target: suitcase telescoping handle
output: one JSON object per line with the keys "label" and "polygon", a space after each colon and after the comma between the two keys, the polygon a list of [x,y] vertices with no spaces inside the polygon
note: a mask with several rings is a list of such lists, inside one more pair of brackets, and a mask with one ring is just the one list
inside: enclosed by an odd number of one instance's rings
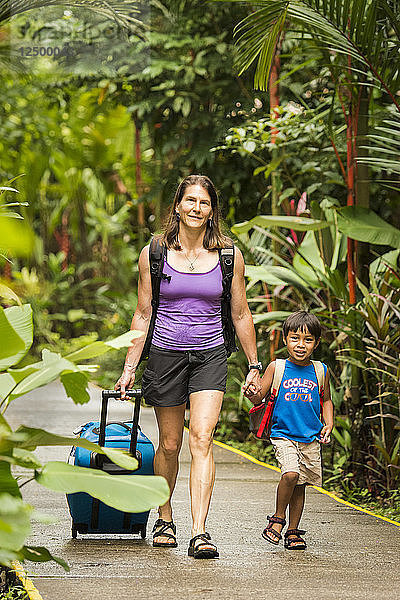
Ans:
{"label": "suitcase telescoping handle", "polygon": [[[142,393],[140,389],[125,391],[126,397],[135,398],[135,401],[133,415],[133,420],[131,432],[130,449],[131,456],[136,456],[136,450],[139,418],[141,397]],[[105,441],[105,435],[108,406],[108,400],[112,398],[119,399],[121,398],[121,392],[113,390],[102,390],[102,403],[99,434],[99,445],[104,447]]]}

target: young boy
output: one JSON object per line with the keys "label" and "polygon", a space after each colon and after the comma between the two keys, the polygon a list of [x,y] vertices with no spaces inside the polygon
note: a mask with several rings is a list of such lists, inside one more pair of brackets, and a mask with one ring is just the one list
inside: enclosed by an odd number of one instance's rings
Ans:
{"label": "young boy", "polygon": [[[328,444],[333,426],[333,404],[330,396],[329,377],[326,365],[323,365],[325,376],[322,415],[317,376],[311,360],[311,355],[319,343],[321,335],[321,327],[317,317],[305,311],[298,311],[287,318],[283,325],[283,337],[289,356],[285,363],[285,369],[274,406],[270,438],[274,448],[276,457],[281,469],[281,478],[277,488],[275,514],[271,517],[267,517],[269,523],[262,534],[265,539],[273,544],[277,545],[282,537],[281,532],[286,523],[286,510],[289,505],[289,524],[285,536],[285,549],[306,549],[306,541],[301,537],[305,532],[298,528],[304,505],[306,484],[322,485],[322,477],[320,443]],[[254,394],[255,388],[249,387],[244,393],[255,404],[259,404],[269,391],[272,385],[275,368],[275,360],[269,364],[261,381],[261,392]]]}

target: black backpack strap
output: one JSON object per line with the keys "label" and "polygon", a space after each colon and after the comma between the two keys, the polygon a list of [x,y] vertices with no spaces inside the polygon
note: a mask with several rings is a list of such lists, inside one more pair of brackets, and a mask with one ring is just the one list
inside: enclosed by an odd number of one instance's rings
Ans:
{"label": "black backpack strap", "polygon": [[228,356],[233,352],[237,351],[235,339],[235,332],[231,314],[231,288],[234,271],[234,265],[235,251],[233,243],[232,245],[227,247],[218,249],[222,276],[222,281],[223,291],[221,301],[221,314],[223,331],[226,350]]}
{"label": "black backpack strap", "polygon": [[159,303],[159,294],[165,255],[165,245],[161,243],[159,239],[152,238],[149,248],[149,262],[151,279],[152,293],[152,307],[157,310]]}
{"label": "black backpack strap", "polygon": [[152,313],[146,338],[139,363],[148,358],[149,352],[154,331],[154,328],[157,315],[157,311],[159,304],[159,299],[161,279],[163,278],[163,270],[166,251],[165,245],[158,238],[152,238],[149,248],[149,263],[151,280],[152,294],[152,298],[151,302],[152,308]]}
{"label": "black backpack strap", "polygon": [[234,246],[232,246],[218,249],[221,268],[223,279],[223,294],[226,299],[230,301],[230,293],[234,270]]}

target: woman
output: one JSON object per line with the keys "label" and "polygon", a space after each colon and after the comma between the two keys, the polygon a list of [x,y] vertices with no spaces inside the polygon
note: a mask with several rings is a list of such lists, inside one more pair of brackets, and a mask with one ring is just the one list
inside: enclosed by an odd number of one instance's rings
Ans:
{"label": "woman", "polygon": [[[159,446],[156,452],[154,464],[155,473],[166,477],[172,496],[178,471],[178,459],[182,442],[186,401],[190,400],[189,446],[191,454],[190,489],[193,525],[188,554],[196,558],[211,558],[219,556],[217,549],[206,532],[205,527],[215,476],[212,442],[226,388],[227,362],[221,319],[222,277],[218,249],[233,245],[221,232],[217,192],[209,178],[201,175],[192,175],[185,178],[178,187],[164,234],[160,237],[166,249],[155,327],[147,365],[143,375],[143,393],[147,404],[154,405],[159,431]],[[242,252],[235,248],[233,277],[231,287],[231,314],[237,336],[249,362],[249,371],[244,388],[253,383],[259,390],[260,384],[254,325],[246,298]],[[149,246],[140,251],[139,264],[138,304],[130,328],[147,333],[152,311],[152,293],[149,263]],[[171,500],[159,508],[159,517],[153,529],[153,547],[176,547],[176,529],[172,516]],[[128,351],[123,372],[115,387],[121,390],[121,396],[134,385],[136,368],[140,359],[145,336],[134,340]]]}

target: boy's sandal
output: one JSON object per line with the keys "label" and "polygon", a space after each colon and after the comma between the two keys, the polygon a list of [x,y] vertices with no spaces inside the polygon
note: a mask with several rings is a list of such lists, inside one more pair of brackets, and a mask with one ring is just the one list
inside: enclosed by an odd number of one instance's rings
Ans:
{"label": "boy's sandal", "polygon": [[210,542],[211,538],[208,533],[204,533],[194,536],[190,541],[188,551],[188,556],[190,556],[199,559],[219,558],[219,553],[216,546]]}
{"label": "boy's sandal", "polygon": [[[162,519],[158,519],[155,523],[153,529],[153,547],[164,547],[173,548],[177,547],[176,534],[176,527],[172,520],[168,522]],[[167,541],[163,542],[155,541],[155,538],[159,537],[163,537],[173,541],[169,542]],[[173,533],[168,532],[167,530],[171,530]]]}
{"label": "boy's sandal", "polygon": [[[284,545],[286,549],[301,550],[306,549],[307,545],[305,541],[301,536],[307,532],[305,530],[295,529],[287,530],[285,534]],[[292,535],[293,537],[288,538]]]}
{"label": "boy's sandal", "polygon": [[[274,545],[278,545],[280,540],[282,539],[282,535],[273,529],[272,527],[274,523],[279,524],[283,527],[286,525],[286,520],[277,516],[273,515],[273,517],[267,516],[267,520],[269,521],[269,525],[264,529],[262,533],[262,537]],[[275,539],[271,539],[267,532],[273,535]]]}

